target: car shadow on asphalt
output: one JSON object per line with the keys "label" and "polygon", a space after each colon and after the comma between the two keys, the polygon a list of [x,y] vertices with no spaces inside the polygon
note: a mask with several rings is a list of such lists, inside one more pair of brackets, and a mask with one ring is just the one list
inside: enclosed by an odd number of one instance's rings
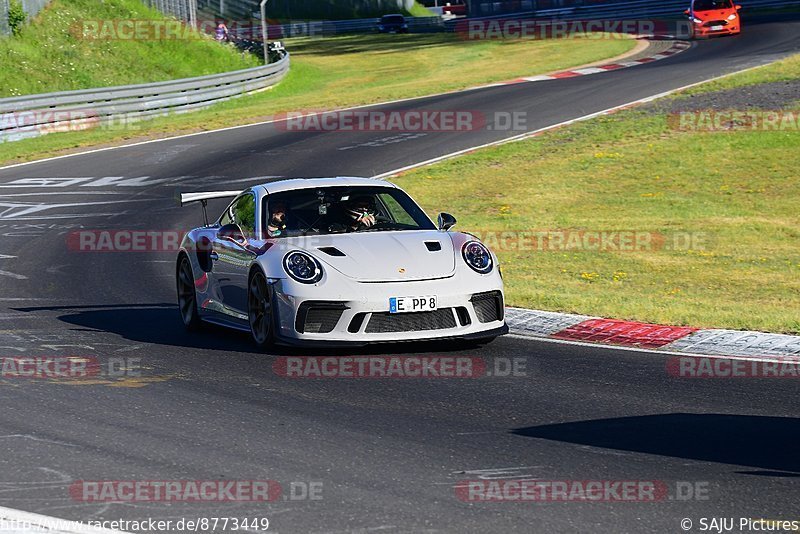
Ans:
{"label": "car shadow on asphalt", "polygon": [[319,356],[370,355],[451,353],[475,349],[475,345],[445,340],[422,342],[383,343],[352,347],[314,348],[277,346],[267,351],[260,350],[252,343],[248,333],[205,322],[199,332],[189,332],[184,328],[176,305],[169,303],[125,305],[46,306],[14,308],[15,311],[31,313],[60,312],[57,319],[70,325],[94,332],[115,334],[127,340],[146,344],[254,354]]}
{"label": "car shadow on asphalt", "polygon": [[744,415],[673,413],[582,421],[520,428],[510,431],[515,435],[663,456],[757,468],[759,471],[738,471],[739,474],[789,477],[800,476],[800,457],[795,449],[800,433],[800,418]]}

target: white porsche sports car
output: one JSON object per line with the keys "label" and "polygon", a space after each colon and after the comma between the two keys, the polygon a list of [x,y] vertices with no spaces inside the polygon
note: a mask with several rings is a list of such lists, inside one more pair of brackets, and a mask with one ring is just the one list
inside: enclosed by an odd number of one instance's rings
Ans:
{"label": "white porsche sports car", "polygon": [[205,210],[208,199],[235,197],[216,222],[192,230],[183,238],[177,260],[178,303],[184,324],[193,330],[206,321],[250,332],[256,344],[263,347],[276,343],[328,346],[450,338],[488,341],[509,331],[504,320],[503,283],[496,256],[471,234],[449,231],[456,221],[450,214],[439,214],[437,227],[405,192],[391,183],[363,178],[282,179],[240,191],[181,193],[180,204],[200,202]]}

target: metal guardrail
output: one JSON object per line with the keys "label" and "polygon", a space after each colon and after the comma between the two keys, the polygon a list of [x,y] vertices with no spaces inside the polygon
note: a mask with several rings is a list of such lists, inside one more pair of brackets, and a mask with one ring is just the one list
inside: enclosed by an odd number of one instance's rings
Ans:
{"label": "metal guardrail", "polygon": [[[19,0],[23,10],[29,19],[37,15],[51,0]],[[8,22],[10,7],[10,0],[0,0],[0,36],[11,35],[11,29]]]}
{"label": "metal guardrail", "polygon": [[173,16],[178,19],[185,21],[195,27],[197,20],[197,0],[142,0],[145,4],[158,10],[162,13]]}
{"label": "metal guardrail", "polygon": [[37,15],[51,0],[21,0],[21,2],[23,9],[28,15],[29,17],[33,17]]}
{"label": "metal guardrail", "polygon": [[[307,21],[278,25],[268,25],[268,34],[270,39],[283,39],[291,37],[326,37],[351,33],[378,33],[379,18],[370,18],[335,21]],[[442,18],[438,16],[432,17],[407,17],[408,33],[427,33],[447,31]],[[260,38],[260,26],[253,25],[245,28],[230,28],[235,35],[250,35],[258,33],[252,37]]]}
{"label": "metal guardrail", "polygon": [[0,142],[17,140],[53,132],[70,131],[128,123],[155,116],[189,111],[267,88],[277,83],[289,72],[290,59],[288,54],[276,62],[268,65],[226,73],[154,83],[32,95],[0,99]]}
{"label": "metal guardrail", "polygon": [[8,22],[9,11],[10,7],[9,4],[9,0],[0,0],[0,37],[10,34],[11,32]]}

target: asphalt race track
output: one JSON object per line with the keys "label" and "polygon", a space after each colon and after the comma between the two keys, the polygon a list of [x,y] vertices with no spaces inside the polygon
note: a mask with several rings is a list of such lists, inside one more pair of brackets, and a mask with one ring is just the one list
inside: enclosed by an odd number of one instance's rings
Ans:
{"label": "asphalt race track", "polygon": [[[174,192],[243,188],[271,176],[301,177],[347,175],[369,176],[519,133],[495,128],[461,133],[400,134],[284,131],[271,123],[0,169],[0,319],[3,356],[76,355],[137,370],[121,380],[68,381],[0,379],[0,505],[73,520],[130,518],[267,517],[276,532],[680,532],[682,518],[733,517],[796,519],[800,457],[794,452],[800,432],[796,384],[789,380],[680,380],[666,375],[667,355],[553,343],[508,336],[479,349],[460,350],[445,344],[382,346],[335,354],[391,354],[460,355],[482,358],[494,376],[506,362],[517,362],[517,374],[466,379],[407,379],[403,380],[287,379],[272,371],[276,356],[257,353],[245,335],[214,328],[193,336],[184,331],[176,308],[173,252],[89,253],[69,250],[68,234],[77,229],[184,230],[202,223],[199,207],[175,208]],[[375,109],[479,110],[491,118],[495,112],[526,112],[530,131],[800,52],[800,21],[748,25],[741,36],[700,42],[679,55],[638,67],[577,78],[495,87],[380,106]],[[278,480],[286,497],[267,503],[245,502],[86,502],[69,494],[77,480],[218,480]],[[462,502],[456,491],[466,481],[498,479],[657,481],[669,493],[655,502]],[[321,498],[304,498],[303,488],[321,488]],[[214,217],[223,205],[209,207]]]}

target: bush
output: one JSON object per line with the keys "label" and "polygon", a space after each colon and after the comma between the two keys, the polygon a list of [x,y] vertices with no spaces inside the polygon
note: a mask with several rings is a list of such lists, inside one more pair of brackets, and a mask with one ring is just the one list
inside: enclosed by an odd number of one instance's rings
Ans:
{"label": "bush", "polygon": [[26,20],[27,16],[20,1],[21,0],[10,0],[8,19],[8,23],[13,35],[18,35],[21,31],[22,27]]}

